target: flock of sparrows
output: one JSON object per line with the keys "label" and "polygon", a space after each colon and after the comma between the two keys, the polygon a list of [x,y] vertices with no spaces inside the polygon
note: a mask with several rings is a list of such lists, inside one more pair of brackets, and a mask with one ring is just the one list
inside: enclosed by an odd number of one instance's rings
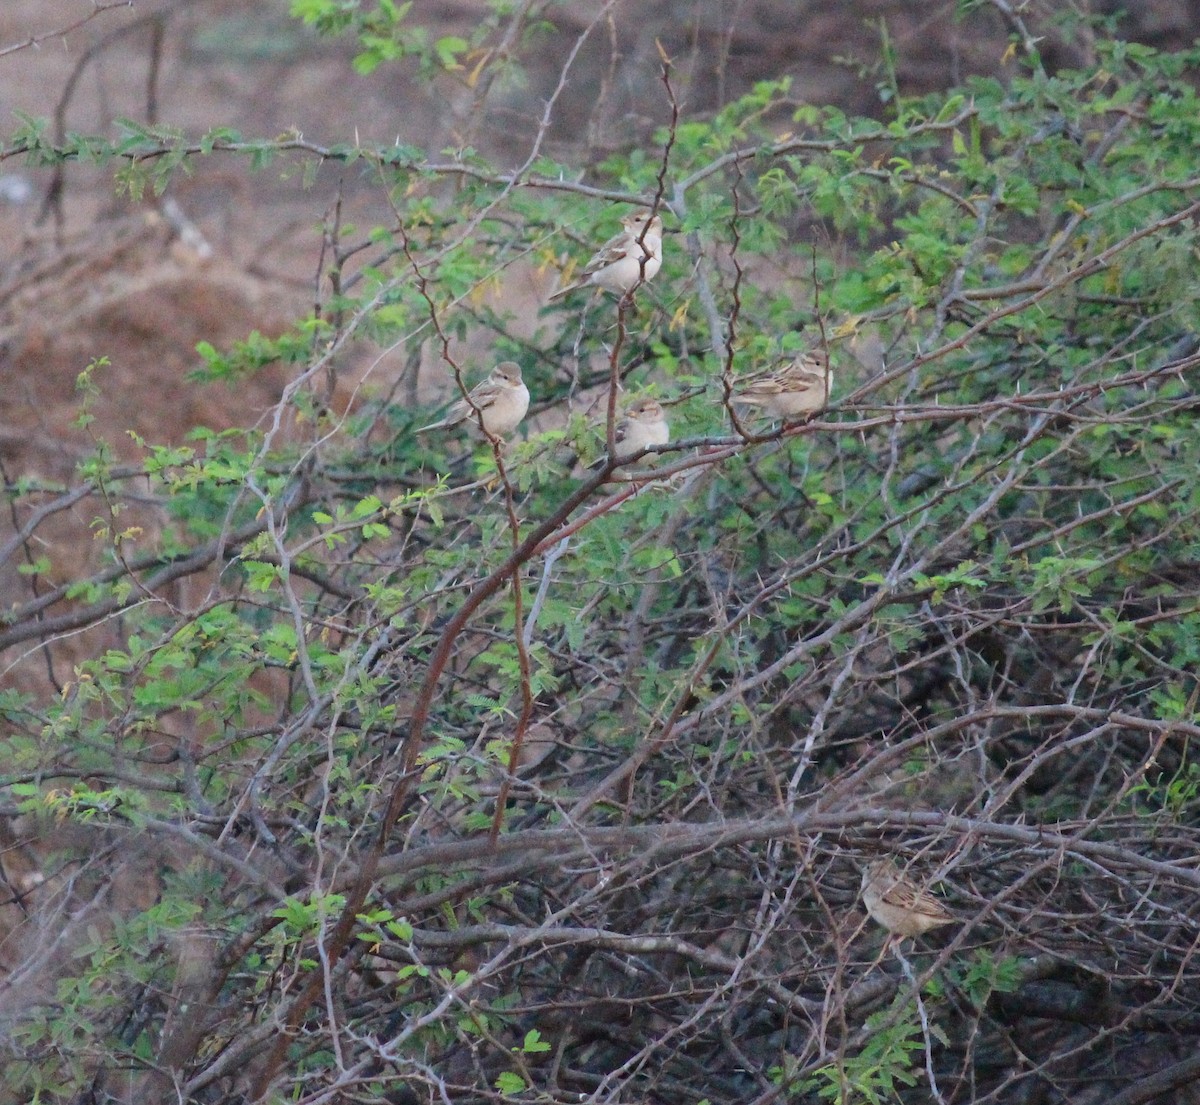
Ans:
{"label": "flock of sparrows", "polygon": [[[581,288],[597,287],[623,297],[656,275],[662,264],[662,220],[656,215],[640,213],[624,217],[621,231],[598,249],[576,280],[549,297],[552,303]],[[831,368],[824,350],[813,350],[782,366],[737,379],[730,396],[731,404],[755,408],[773,419],[789,421],[818,412],[827,404],[831,383]],[[890,858],[869,862],[862,873],[861,896],[868,915],[895,936],[915,937],[956,920],[938,899],[912,881]],[[420,428],[417,432],[452,427],[472,419],[492,439],[502,439],[515,430],[527,413],[531,398],[517,362],[507,361],[498,364],[487,378],[453,404],[445,418]],[[635,455],[646,449],[668,444],[670,432],[662,405],[655,398],[640,397],[630,403],[615,428],[616,460]]]}
{"label": "flock of sparrows", "polygon": [[[622,229],[596,252],[575,281],[550,296],[551,303],[581,288],[597,287],[623,297],[654,277],[662,266],[663,226],[660,216],[642,212],[622,218]],[[831,371],[826,353],[817,349],[779,367],[736,380],[730,403],[758,409],[766,416],[786,422],[815,413],[826,405],[831,384]],[[530,396],[517,363],[505,360],[463,398],[455,402],[445,418],[420,428],[416,432],[452,427],[471,419],[492,439],[502,439],[515,430],[528,411]],[[668,444],[670,432],[662,404],[651,398],[638,398],[629,405],[615,428],[618,459],[640,453],[645,449]]]}

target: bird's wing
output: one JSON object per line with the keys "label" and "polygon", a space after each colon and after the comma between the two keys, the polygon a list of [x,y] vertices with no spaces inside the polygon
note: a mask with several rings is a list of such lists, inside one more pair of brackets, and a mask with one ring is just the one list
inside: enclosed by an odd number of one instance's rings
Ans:
{"label": "bird's wing", "polygon": [[589,276],[625,258],[630,253],[631,241],[627,235],[622,234],[610,239],[590,260],[583,270],[583,276]]}
{"label": "bird's wing", "polygon": [[885,882],[881,889],[881,897],[885,902],[924,916],[928,918],[940,920],[952,920],[952,916],[941,902],[929,892],[914,885],[906,878],[897,873],[892,876],[896,880],[889,885]]}
{"label": "bird's wing", "polygon": [[805,392],[824,385],[824,376],[803,369],[802,371],[785,375],[779,378],[779,391],[794,392]]}
{"label": "bird's wing", "polygon": [[632,243],[628,235],[620,234],[611,239],[597,251],[580,272],[579,278],[551,295],[548,302],[554,302],[572,292],[588,285],[591,276],[624,259],[629,254]]}
{"label": "bird's wing", "polygon": [[471,403],[465,398],[461,398],[454,402],[448,411],[446,417],[434,423],[419,428],[414,432],[425,432],[430,430],[453,427],[474,416],[476,410],[483,412],[496,402],[499,390],[497,385],[485,380],[470,392]]}
{"label": "bird's wing", "polygon": [[779,395],[786,389],[778,376],[772,373],[765,373],[755,376],[751,376],[736,384],[734,393],[732,397],[734,401],[741,400],[752,402],[764,400]]}

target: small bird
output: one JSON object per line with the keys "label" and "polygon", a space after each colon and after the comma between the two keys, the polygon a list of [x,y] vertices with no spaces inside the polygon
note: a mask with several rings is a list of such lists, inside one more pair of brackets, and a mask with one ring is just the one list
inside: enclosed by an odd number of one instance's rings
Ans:
{"label": "small bird", "polygon": [[641,282],[649,281],[661,268],[663,223],[661,217],[644,212],[625,216],[621,221],[623,229],[604,244],[589,261],[577,280],[553,294],[548,302],[554,302],[579,289],[594,285],[622,297]]}
{"label": "small bird", "polygon": [[937,898],[917,885],[898,869],[891,859],[883,858],[870,862],[862,873],[862,899],[867,912],[872,919],[895,935],[906,937],[914,937],[957,920]]}
{"label": "small bird", "polygon": [[803,415],[810,415],[825,408],[832,383],[832,374],[826,353],[820,349],[805,353],[795,360],[781,367],[745,377],[734,382],[731,402],[739,405],[758,406],[765,414],[788,421]]}
{"label": "small bird", "polygon": [[[614,428],[616,459],[621,460],[640,452],[645,448],[667,444],[670,436],[669,427],[661,404],[653,398],[646,397],[634,401],[627,409]],[[592,467],[598,467],[602,460]]]}
{"label": "small bird", "polygon": [[477,425],[481,422],[485,434],[494,439],[503,437],[512,432],[523,419],[529,407],[530,394],[523,381],[520,366],[512,361],[504,361],[497,365],[487,378],[475,386],[466,398],[461,398],[453,404],[446,417],[439,421],[419,428],[418,433],[441,428],[452,427],[469,420]]}

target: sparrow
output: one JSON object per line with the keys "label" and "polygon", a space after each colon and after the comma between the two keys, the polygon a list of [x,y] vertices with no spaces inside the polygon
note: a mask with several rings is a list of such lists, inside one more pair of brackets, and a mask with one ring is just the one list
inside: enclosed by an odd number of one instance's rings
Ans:
{"label": "sparrow", "polygon": [[554,302],[581,288],[595,285],[621,297],[642,282],[649,281],[661,268],[663,223],[659,216],[642,212],[624,217],[621,221],[623,229],[600,248],[583,269],[579,279],[556,292],[550,297],[549,302]]}
{"label": "sparrow", "polygon": [[523,381],[520,366],[511,360],[497,365],[487,378],[475,386],[466,397],[455,402],[444,419],[416,429],[418,433],[457,425],[468,420],[478,425],[482,422],[483,431],[491,438],[500,438],[512,432],[526,415],[530,401],[530,394]]}
{"label": "sparrow", "polygon": [[805,353],[795,360],[778,368],[751,375],[734,382],[731,403],[740,405],[757,406],[766,414],[787,421],[803,415],[811,415],[825,407],[832,382],[832,374],[826,353],[820,350]]}
{"label": "sparrow", "polygon": [[[663,445],[669,441],[669,427],[661,404],[653,398],[646,397],[634,401],[627,409],[614,428],[616,458],[620,460],[640,452],[647,447]],[[603,462],[603,458],[592,466],[599,467]]]}
{"label": "sparrow", "polygon": [[898,869],[891,859],[883,858],[870,862],[862,873],[862,897],[865,908],[871,918],[895,935],[906,937],[915,937],[938,927],[954,922],[956,918],[931,894],[917,885]]}

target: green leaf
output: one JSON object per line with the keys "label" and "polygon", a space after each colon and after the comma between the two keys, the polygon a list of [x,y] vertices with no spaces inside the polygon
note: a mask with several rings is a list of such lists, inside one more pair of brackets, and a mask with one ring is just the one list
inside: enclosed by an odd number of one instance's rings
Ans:
{"label": "green leaf", "polygon": [[551,1044],[541,1039],[541,1035],[539,1031],[535,1029],[531,1029],[526,1034],[519,1050],[527,1054],[543,1053],[552,1050]]}
{"label": "green leaf", "polygon": [[496,1079],[495,1086],[500,1093],[505,1096],[516,1096],[526,1091],[529,1087],[522,1077],[513,1072],[501,1072]]}

